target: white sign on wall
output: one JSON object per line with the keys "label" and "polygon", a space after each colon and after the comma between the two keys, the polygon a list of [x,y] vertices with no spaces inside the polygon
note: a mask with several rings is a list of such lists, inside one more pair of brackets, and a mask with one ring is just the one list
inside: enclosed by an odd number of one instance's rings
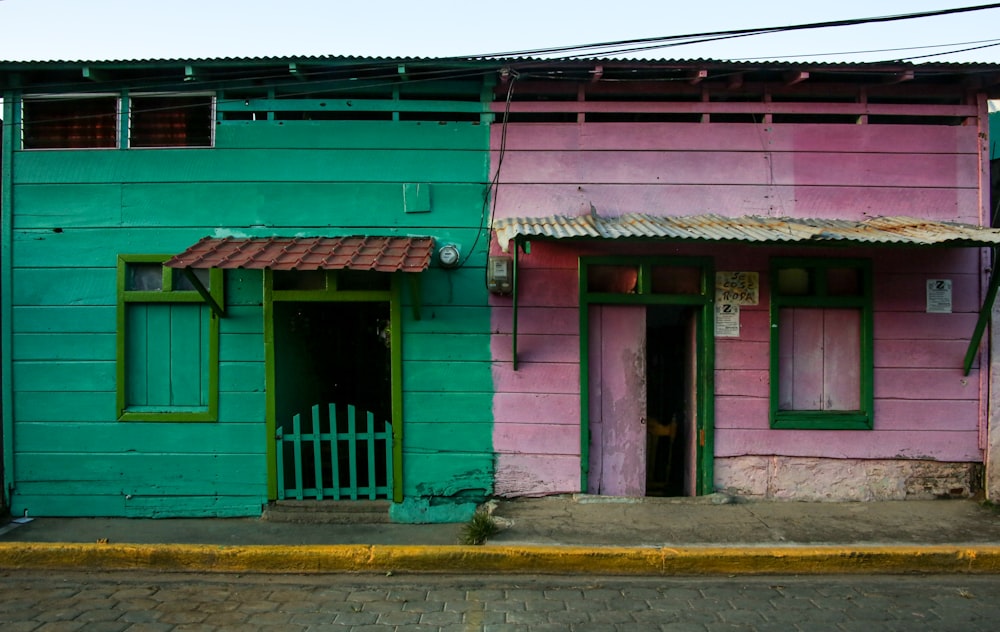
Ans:
{"label": "white sign on wall", "polygon": [[731,272],[721,271],[716,273],[716,303],[738,305],[757,305],[759,301],[759,274],[755,272]]}
{"label": "white sign on wall", "polygon": [[928,279],[926,285],[926,313],[952,313],[952,280],[948,279]]}
{"label": "white sign on wall", "polygon": [[715,303],[715,337],[739,337],[740,333],[740,305],[725,303]]}

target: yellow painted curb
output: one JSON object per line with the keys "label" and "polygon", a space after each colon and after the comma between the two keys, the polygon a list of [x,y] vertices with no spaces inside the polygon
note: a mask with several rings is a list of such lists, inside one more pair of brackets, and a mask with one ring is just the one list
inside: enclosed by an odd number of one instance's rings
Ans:
{"label": "yellow painted curb", "polygon": [[701,575],[901,573],[1000,573],[1000,546],[877,546],[628,548],[624,547],[495,546],[411,546],[361,545],[285,546],[157,545],[128,545],[65,543],[0,543],[0,569],[68,569],[113,570],[138,569],[180,571],[301,573],[365,572],[606,574],[611,575]]}

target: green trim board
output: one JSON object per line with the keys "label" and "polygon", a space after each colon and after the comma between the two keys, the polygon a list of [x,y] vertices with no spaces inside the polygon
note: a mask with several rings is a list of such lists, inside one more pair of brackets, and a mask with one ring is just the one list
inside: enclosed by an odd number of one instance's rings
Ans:
{"label": "green trim board", "polygon": [[[696,408],[697,454],[695,491],[698,496],[714,492],[714,365],[715,351],[714,328],[714,263],[710,257],[607,256],[603,257],[579,257],[578,273],[579,297],[581,441],[581,489],[586,490],[588,485],[590,441],[589,334],[589,306],[594,305],[637,305],[642,306],[665,305],[689,306],[699,311],[696,321]],[[589,272],[592,266],[621,266],[634,268],[638,274],[634,291],[624,293],[591,291],[589,284]],[[694,293],[654,293],[653,268],[663,266],[699,270],[698,291]]]}
{"label": "green trim board", "polygon": [[[873,381],[874,364],[872,264],[870,260],[853,258],[823,258],[777,257],[771,259],[770,344],[770,427],[777,429],[854,430],[872,429],[874,408]],[[790,308],[813,310],[853,310],[858,312],[858,373],[857,396],[859,407],[855,410],[791,410],[781,408],[782,368],[781,336],[787,324],[782,322],[781,312]],[[842,279],[836,280],[834,275],[839,275]]]}
{"label": "green trim board", "polygon": [[0,205],[0,414],[3,418],[0,422],[0,506],[9,506],[14,466],[14,428],[12,364],[13,339],[12,318],[12,292],[13,264],[12,260],[13,194],[13,164],[15,131],[19,130],[20,109],[15,107],[15,92],[6,90],[3,94],[3,115],[1,120],[11,122],[5,129],[0,129]]}
{"label": "green trim board", "polygon": [[[171,422],[214,422],[218,420],[220,325],[218,315],[206,306],[203,298],[196,290],[175,288],[175,271],[160,265],[172,255],[132,255],[120,254],[117,263],[118,300],[116,350],[116,417],[120,421]],[[209,270],[209,293],[216,303],[223,303],[223,270]],[[146,278],[151,288],[132,280],[140,267],[150,273]],[[155,394],[149,395],[144,388],[133,388],[133,380],[154,385]]]}

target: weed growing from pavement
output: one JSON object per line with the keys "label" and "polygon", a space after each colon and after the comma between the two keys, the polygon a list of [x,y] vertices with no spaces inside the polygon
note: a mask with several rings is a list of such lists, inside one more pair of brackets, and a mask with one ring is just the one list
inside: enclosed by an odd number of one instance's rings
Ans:
{"label": "weed growing from pavement", "polygon": [[490,538],[494,536],[499,530],[496,520],[490,515],[483,511],[476,511],[468,522],[463,526],[461,534],[461,543],[468,545],[482,545]]}

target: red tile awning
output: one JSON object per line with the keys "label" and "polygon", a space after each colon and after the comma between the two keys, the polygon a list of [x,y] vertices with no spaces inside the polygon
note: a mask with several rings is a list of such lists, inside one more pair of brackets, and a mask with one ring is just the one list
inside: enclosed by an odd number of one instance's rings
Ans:
{"label": "red tile awning", "polygon": [[343,269],[388,272],[421,272],[429,266],[435,242],[432,237],[347,236],[343,237],[315,237],[217,238],[205,237],[181,253],[168,260],[164,265],[171,268],[220,269],[267,269],[283,271],[300,270]]}

